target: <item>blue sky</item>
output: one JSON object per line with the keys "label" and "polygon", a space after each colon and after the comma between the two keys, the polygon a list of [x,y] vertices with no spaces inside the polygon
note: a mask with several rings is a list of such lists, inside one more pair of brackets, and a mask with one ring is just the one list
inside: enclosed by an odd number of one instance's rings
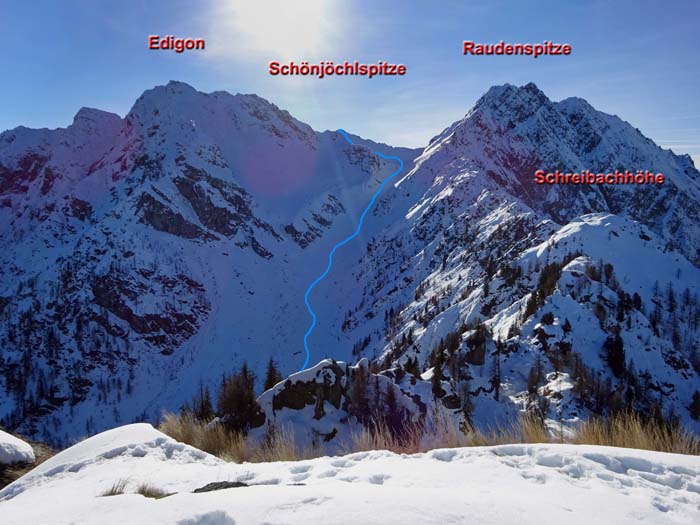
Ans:
{"label": "blue sky", "polygon": [[[583,1],[444,2],[345,0],[264,1],[35,1],[5,0],[0,18],[0,68],[2,72],[0,130],[22,125],[33,127],[67,126],[82,105],[125,114],[143,90],[176,78],[207,92],[218,90],[260,94],[319,130],[343,128],[363,136],[396,145],[418,146],[463,115],[492,84],[534,82],[553,100],[579,95],[601,110],[619,115],[664,147],[692,155],[700,167],[700,99],[698,95],[700,38],[697,29],[700,1],[633,2]],[[388,78],[281,78],[268,75],[267,62],[276,59],[388,61],[407,64],[407,76]],[[557,41],[571,44],[574,52],[569,57],[465,57],[460,53],[463,39],[488,43]],[[148,34],[205,37],[207,51],[180,54],[146,49]]]}

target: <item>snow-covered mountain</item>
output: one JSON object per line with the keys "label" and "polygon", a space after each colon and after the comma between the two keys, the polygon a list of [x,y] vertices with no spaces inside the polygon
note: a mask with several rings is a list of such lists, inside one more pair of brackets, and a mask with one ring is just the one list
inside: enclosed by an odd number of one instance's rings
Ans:
{"label": "snow-covered mountain", "polygon": [[[410,415],[412,401],[433,384],[441,403],[479,425],[500,424],[524,409],[538,411],[553,427],[574,424],[578,419],[625,408],[677,418],[696,430],[700,413],[700,355],[698,347],[700,272],[698,268],[700,175],[687,156],[680,157],[658,147],[621,119],[596,111],[580,98],[553,103],[533,83],[519,88],[508,85],[491,88],[465,116],[434,138],[393,191],[385,194],[379,206],[399,217],[369,241],[367,253],[358,260],[339,261],[338,274],[353,275],[326,292],[338,303],[348,303],[346,316],[326,321],[343,337],[354,341],[354,357],[370,357],[383,375],[394,378]],[[540,169],[570,171],[650,170],[668,175],[664,186],[536,186],[533,172]],[[277,410],[265,409],[269,420],[296,425],[304,410],[311,435],[325,435],[345,426],[308,416],[320,396],[328,404],[328,396],[321,388],[302,411],[277,404]],[[315,383],[326,385],[327,370],[318,370]],[[286,399],[285,388],[277,385],[277,398]]]}
{"label": "snow-covered mountain", "polygon": [[[305,288],[323,269],[329,246],[354,229],[358,216],[376,187],[397,166],[372,154],[374,148],[404,158],[408,166],[414,151],[376,144],[353,136],[353,147],[337,132],[318,133],[256,95],[202,94],[185,84],[173,82],[145,92],[125,118],[95,110],[82,108],[69,128],[53,130],[14,129],[0,135],[1,220],[0,339],[0,413],[9,427],[56,442],[141,417],[156,416],[165,406],[176,407],[189,397],[199,381],[210,382],[247,360],[254,370],[261,370],[271,355],[288,374],[303,364],[302,337],[310,322],[302,300]],[[345,247],[360,254],[361,241]],[[331,352],[319,347],[317,359]]]}
{"label": "snow-covered mountain", "polygon": [[[340,249],[329,275],[311,294],[319,323],[309,339],[312,364],[329,357],[351,363],[368,356],[373,380],[396,393],[399,405],[414,414],[427,413],[433,399],[463,418],[486,424],[530,407],[551,419],[572,420],[619,406],[674,414],[694,426],[692,397],[699,385],[698,326],[700,319],[700,175],[690,159],[659,148],[627,123],[597,111],[578,98],[553,103],[534,85],[493,87],[465,116],[433,139],[423,152],[387,146],[352,136],[353,147],[337,132],[317,132],[256,95],[202,94],[175,81],[144,93],[125,118],[83,108],[69,128],[56,130],[16,129],[0,134],[0,258],[0,415],[7,427],[57,443],[139,418],[156,418],[163,408],[174,409],[190,398],[200,382],[215,389],[220,377],[246,361],[259,376],[272,356],[287,376],[304,363],[302,340],[310,321],[302,298],[307,287],[324,270],[330,248],[355,229],[359,215],[382,180],[397,167],[373,151],[403,158],[405,170],[381,195],[357,239]],[[339,393],[323,386],[340,369],[349,379],[354,368],[328,360],[304,375],[291,377],[260,398],[267,421],[316,420],[314,431],[324,434],[355,421],[343,403],[325,403]],[[667,175],[663,187],[536,186],[533,175],[538,168],[573,170],[649,169]],[[300,398],[284,391],[300,382],[309,386]]]}

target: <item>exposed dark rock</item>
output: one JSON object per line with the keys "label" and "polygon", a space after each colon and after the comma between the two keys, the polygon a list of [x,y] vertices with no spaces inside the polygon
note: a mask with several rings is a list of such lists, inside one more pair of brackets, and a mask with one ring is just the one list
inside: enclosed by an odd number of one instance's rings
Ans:
{"label": "exposed dark rock", "polygon": [[49,157],[34,153],[29,153],[20,159],[15,169],[11,169],[0,164],[0,194],[4,194],[25,193],[29,188],[32,182],[41,174],[45,167]]}
{"label": "exposed dark rock", "polygon": [[[274,255],[262,245],[254,235],[253,226],[266,232],[279,240],[280,238],[272,226],[254,216],[252,209],[252,200],[244,189],[230,182],[223,181],[208,174],[205,170],[196,168],[184,162],[183,175],[174,179],[175,184],[179,191],[192,207],[202,225],[211,230],[227,237],[232,237],[242,231],[248,241],[236,243],[239,247],[244,248],[250,246],[258,256],[269,259]],[[223,198],[227,206],[223,207],[214,203],[214,197]]]}
{"label": "exposed dark rock", "polygon": [[[315,380],[304,382],[299,381],[295,382],[289,381],[285,382],[284,388],[277,392],[273,398],[273,410],[279,410],[283,408],[290,408],[299,410],[308,405],[315,405],[318,398],[330,402],[334,407],[339,408],[343,397],[347,389],[342,387],[340,379],[346,375],[343,370],[338,364],[332,364],[317,374],[324,376],[321,383]],[[324,371],[327,371],[335,376],[333,382]]]}
{"label": "exposed dark rock", "polygon": [[81,221],[88,219],[92,215],[93,211],[92,206],[87,202],[83,200],[73,197],[70,201],[69,206],[66,211],[70,215],[76,218]]}
{"label": "exposed dark rock", "polygon": [[291,237],[294,242],[298,244],[301,248],[305,248],[312,242],[315,237],[309,234],[309,232],[302,232],[296,229],[293,224],[289,224],[284,227],[284,231]]}
{"label": "exposed dark rock", "polygon": [[216,491],[228,489],[233,488],[248,487],[249,485],[245,483],[237,481],[221,481],[219,482],[213,482],[201,487],[194,490],[193,493],[203,493]]}
{"label": "exposed dark rock", "polygon": [[[173,277],[155,274],[148,270],[142,270],[130,275],[114,273],[93,278],[91,287],[95,302],[119,318],[127,322],[134,332],[143,335],[145,340],[159,347],[164,354],[170,354],[183,342],[194,334],[210,309],[203,297],[193,292],[202,290],[202,285],[184,275]],[[159,313],[136,314],[129,303],[148,293],[158,293],[167,290],[176,296],[190,296],[190,301],[186,307],[174,301],[165,303]]]}
{"label": "exposed dark rock", "polygon": [[197,226],[187,221],[180,213],[176,212],[156,199],[151,195],[147,193],[142,193],[138,201],[136,208],[136,212],[142,222],[151,226],[157,230],[162,231],[185,238],[192,239],[196,238],[205,240],[214,239],[214,237]]}

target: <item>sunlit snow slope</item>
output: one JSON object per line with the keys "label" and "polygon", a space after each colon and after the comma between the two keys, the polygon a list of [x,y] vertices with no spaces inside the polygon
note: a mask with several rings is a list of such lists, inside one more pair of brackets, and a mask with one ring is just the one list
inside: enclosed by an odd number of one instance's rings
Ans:
{"label": "sunlit snow slope", "polygon": [[[606,447],[562,445],[522,445],[436,450],[425,454],[403,455],[377,451],[291,463],[229,464],[170,439],[146,424],[116,428],[64,451],[0,492],[0,510],[4,524],[89,525],[124,523],[223,525],[259,523],[357,524],[456,523],[513,524],[566,523],[570,524],[693,523],[700,520],[700,460],[696,457]],[[217,481],[243,482],[246,486],[196,494],[192,491]],[[173,495],[157,500],[135,494],[136,488],[145,483]],[[121,480],[126,480],[125,495],[100,496]]]}

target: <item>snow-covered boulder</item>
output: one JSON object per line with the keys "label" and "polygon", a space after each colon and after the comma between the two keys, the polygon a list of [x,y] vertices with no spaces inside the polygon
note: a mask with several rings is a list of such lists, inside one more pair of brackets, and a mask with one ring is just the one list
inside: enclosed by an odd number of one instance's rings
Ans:
{"label": "snow-covered boulder", "polygon": [[0,464],[31,463],[35,462],[35,456],[32,447],[27,443],[12,435],[0,430]]}

